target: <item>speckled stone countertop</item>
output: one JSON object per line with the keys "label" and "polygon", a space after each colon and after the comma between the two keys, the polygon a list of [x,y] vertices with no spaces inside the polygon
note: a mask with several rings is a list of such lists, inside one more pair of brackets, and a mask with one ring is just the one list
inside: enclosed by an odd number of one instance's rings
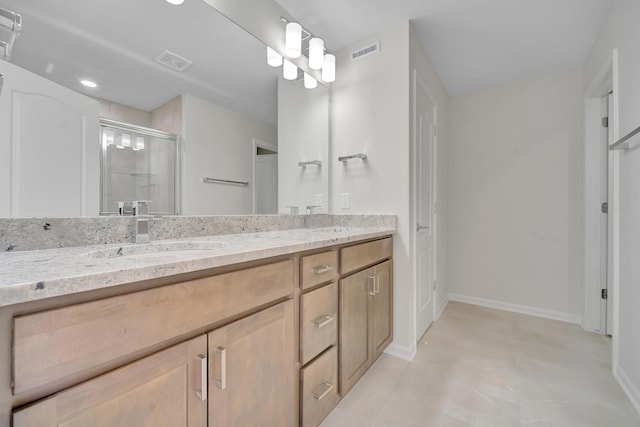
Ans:
{"label": "speckled stone countertop", "polygon": [[331,226],[324,227],[209,236],[175,240],[163,240],[144,245],[138,245],[129,243],[0,253],[0,307],[30,301],[104,288],[140,281],[266,258],[389,235],[395,232],[395,228],[389,226],[377,227],[349,227]]}

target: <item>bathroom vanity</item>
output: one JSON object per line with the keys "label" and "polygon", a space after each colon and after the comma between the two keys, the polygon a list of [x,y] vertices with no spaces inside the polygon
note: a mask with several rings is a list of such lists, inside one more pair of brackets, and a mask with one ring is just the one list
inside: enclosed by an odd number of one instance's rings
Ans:
{"label": "bathroom vanity", "polygon": [[29,426],[77,425],[108,426],[119,425],[224,426],[228,425],[317,426],[392,340],[392,228],[325,228],[249,233],[157,242],[147,246],[129,244],[4,253],[0,270],[0,342],[0,425]]}

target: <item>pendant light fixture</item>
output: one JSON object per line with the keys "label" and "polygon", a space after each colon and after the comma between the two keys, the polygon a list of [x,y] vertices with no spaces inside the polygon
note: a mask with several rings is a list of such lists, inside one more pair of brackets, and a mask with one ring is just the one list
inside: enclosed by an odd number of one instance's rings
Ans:
{"label": "pendant light fixture", "polygon": [[322,80],[327,83],[335,81],[335,56],[331,54],[325,54],[324,57],[324,62],[322,68]]}
{"label": "pendant light fixture", "polygon": [[[302,67],[303,73],[304,87],[310,89],[317,88],[318,81],[311,70],[319,70],[320,71],[322,81],[328,83],[335,81],[335,56],[326,52],[324,42],[321,38],[313,36],[311,32],[302,27],[299,23],[289,21],[285,18],[281,16],[280,20],[285,24],[285,31],[284,50],[277,51],[269,46],[267,46],[267,62],[269,66],[276,67],[283,66],[283,77],[287,80],[298,80],[298,63]],[[303,49],[307,60],[306,63],[293,62],[287,58],[297,59],[303,56]],[[284,51],[284,55],[280,54]]]}
{"label": "pendant light fixture", "polygon": [[305,72],[304,75],[304,87],[308,89],[313,89],[317,87],[317,80]]}
{"label": "pendant light fixture", "polygon": [[283,64],[283,77],[287,80],[295,80],[297,77],[298,73],[298,69],[296,65],[286,59],[284,59]]}
{"label": "pendant light fixture", "polygon": [[283,59],[281,55],[271,48],[272,47],[267,46],[267,62],[269,66],[274,67],[278,67],[282,65],[283,63]]}
{"label": "pendant light fixture", "polygon": [[324,42],[322,39],[313,37],[309,41],[309,65],[311,69],[315,70],[319,70],[323,67],[324,51]]}

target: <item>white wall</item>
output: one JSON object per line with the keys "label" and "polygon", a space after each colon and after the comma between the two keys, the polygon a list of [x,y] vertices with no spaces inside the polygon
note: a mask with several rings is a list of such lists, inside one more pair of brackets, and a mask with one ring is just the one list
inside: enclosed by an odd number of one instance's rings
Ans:
{"label": "white wall", "polygon": [[[448,288],[446,256],[447,252],[448,196],[448,150],[449,128],[449,96],[441,82],[434,68],[421,45],[412,26],[410,33],[410,73],[414,68],[428,88],[433,101],[436,105],[437,114],[436,123],[437,130],[436,143],[436,174],[435,205],[436,255],[435,278],[437,285],[437,289],[435,293],[435,300],[436,316],[441,311],[448,300],[449,289]],[[410,225],[417,222],[413,216],[413,205],[412,207]],[[410,128],[413,133],[413,113],[410,117]]]}
{"label": "white wall", "polygon": [[[397,230],[394,241],[394,341],[387,351],[402,357],[411,358],[415,351],[415,286],[412,281],[411,240],[413,228],[411,214],[411,181],[410,78],[413,66],[418,69],[442,108],[439,124],[446,128],[446,94],[432,66],[411,34],[411,25],[405,21],[381,33],[346,47],[337,53],[337,77],[332,89],[333,114],[332,118],[333,136],[331,149],[332,163],[331,193],[332,199],[332,213],[357,213],[396,214],[398,219]],[[355,61],[350,61],[350,52],[379,40],[381,52]],[[369,157],[366,161],[355,159],[343,164],[337,161],[338,156],[363,153]],[[341,193],[350,193],[350,209],[342,209],[340,202]],[[442,257],[440,273],[445,274],[444,259]],[[439,143],[446,146],[446,131]],[[446,157],[446,149],[439,153],[439,160]],[[444,187],[439,195],[444,196]]]}
{"label": "white wall", "polygon": [[581,263],[582,243],[582,91],[581,72],[577,70],[551,74],[486,89],[451,98],[450,110],[449,193],[449,250],[448,255],[449,289],[452,294],[527,307],[533,312],[576,322],[580,319],[582,303]]}
{"label": "white wall", "polygon": [[[242,114],[211,103],[186,93],[183,97],[183,124],[182,213],[186,215],[215,214],[246,214],[252,212],[252,161],[253,155],[252,142],[254,138],[273,144],[277,143],[277,132],[275,126],[252,119]],[[247,187],[232,185],[203,183],[201,178],[206,177],[251,182]]]}
{"label": "white wall", "polygon": [[[314,89],[305,89],[302,81],[286,81],[281,76],[278,80],[278,212],[283,213],[290,212],[285,206],[297,206],[301,214],[306,213],[306,206],[315,205],[323,206],[316,212],[328,212],[329,194],[329,172],[331,165],[329,154],[329,88],[320,84]],[[311,165],[304,167],[298,166],[299,161],[321,160],[322,166]],[[316,196],[321,200],[319,204],[316,200]]]}
{"label": "white wall", "polygon": [[[616,332],[614,339],[614,373],[638,410],[640,411],[640,335],[637,328],[640,323],[640,288],[638,284],[640,280],[640,216],[640,151],[633,148],[627,152],[615,152],[619,162],[618,176],[619,182],[619,205],[612,208],[619,213],[619,261],[618,282],[614,284],[614,296],[618,320],[614,328]],[[614,121],[614,136],[619,137],[623,136],[640,125],[640,27],[637,22],[640,15],[640,3],[636,0],[616,0],[606,23],[585,63],[583,70],[586,88],[597,78],[601,69],[611,61],[613,49],[617,49],[618,63],[618,73],[614,78],[615,100],[618,116]],[[637,147],[640,141],[640,137],[635,137],[632,141],[632,147]]]}

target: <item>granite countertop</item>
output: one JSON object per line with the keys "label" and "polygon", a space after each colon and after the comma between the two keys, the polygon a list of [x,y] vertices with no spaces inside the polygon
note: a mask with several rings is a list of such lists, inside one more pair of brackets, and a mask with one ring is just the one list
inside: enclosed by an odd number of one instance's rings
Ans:
{"label": "granite countertop", "polygon": [[337,227],[329,227],[221,235],[175,240],[160,240],[146,244],[116,244],[0,253],[0,307],[20,303],[119,285],[260,259],[389,235],[396,231],[392,227]]}

